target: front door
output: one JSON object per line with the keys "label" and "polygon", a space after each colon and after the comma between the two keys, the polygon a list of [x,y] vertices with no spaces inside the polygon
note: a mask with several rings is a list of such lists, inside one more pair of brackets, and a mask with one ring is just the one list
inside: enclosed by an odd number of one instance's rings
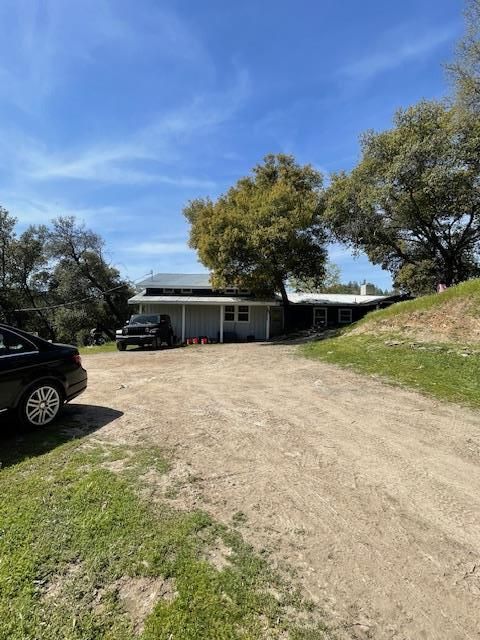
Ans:
{"label": "front door", "polygon": [[270,310],[270,337],[281,335],[283,332],[283,309],[279,307],[271,307]]}

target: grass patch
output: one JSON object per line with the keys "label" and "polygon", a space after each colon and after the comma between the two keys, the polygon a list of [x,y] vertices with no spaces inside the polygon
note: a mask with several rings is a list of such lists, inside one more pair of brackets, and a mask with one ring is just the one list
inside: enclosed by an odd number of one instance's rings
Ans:
{"label": "grass patch", "polygon": [[[300,347],[304,355],[344,366],[352,367],[362,372],[382,376],[389,380],[432,395],[440,399],[463,403],[480,408],[480,354],[462,355],[474,351],[468,348],[463,352],[459,345],[438,344],[412,345],[404,341],[397,345],[387,346],[388,336],[376,337],[369,335],[351,335],[347,333],[339,337],[307,344]],[[387,312],[395,307],[390,307]]]}
{"label": "grass patch", "polygon": [[[35,434],[30,458],[27,452],[3,457],[4,466],[0,474],[0,639],[5,640],[57,640],[62,637],[71,640],[169,640],[175,638],[186,640],[243,640],[261,638],[281,638],[286,631],[296,640],[329,637],[322,624],[314,624],[312,618],[300,626],[297,617],[307,620],[309,607],[271,571],[266,560],[245,544],[239,534],[216,523],[203,512],[179,513],[165,503],[153,507],[139,499],[141,476],[150,468],[161,474],[168,470],[168,463],[157,449],[117,447],[79,440],[55,444],[46,433],[47,445]],[[138,631],[116,585],[141,578],[168,581],[175,587],[174,597],[158,600]],[[206,561],[208,548],[220,539],[229,548],[228,565],[219,571]],[[114,474],[104,463],[126,460],[125,470]]]}
{"label": "grass patch", "polygon": [[116,344],[115,340],[110,342],[106,342],[104,345],[98,346],[96,345],[79,347],[78,350],[81,355],[85,355],[103,353],[108,353],[113,352],[117,350]]}

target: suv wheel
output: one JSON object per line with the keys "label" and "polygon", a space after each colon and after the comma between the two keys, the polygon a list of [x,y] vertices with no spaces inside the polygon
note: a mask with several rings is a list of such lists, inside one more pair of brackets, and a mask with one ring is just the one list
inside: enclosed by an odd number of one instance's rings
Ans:
{"label": "suv wheel", "polygon": [[55,383],[48,381],[44,381],[36,384],[26,392],[21,401],[19,407],[19,416],[22,423],[27,426],[32,427],[39,427],[44,426],[52,422],[58,415],[63,405],[63,394]]}
{"label": "suv wheel", "polygon": [[116,344],[118,350],[121,351],[125,351],[126,349],[126,344],[122,341],[118,341]]}

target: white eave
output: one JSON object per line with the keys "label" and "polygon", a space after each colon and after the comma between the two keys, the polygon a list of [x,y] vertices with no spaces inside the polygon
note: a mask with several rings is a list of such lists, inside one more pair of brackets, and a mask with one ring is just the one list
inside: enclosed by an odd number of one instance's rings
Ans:
{"label": "white eave", "polygon": [[272,306],[279,306],[280,300],[262,300],[247,298],[220,296],[178,296],[158,295],[154,296],[150,295],[145,295],[145,290],[141,293],[136,295],[128,300],[128,304],[157,304],[186,305],[225,305]]}

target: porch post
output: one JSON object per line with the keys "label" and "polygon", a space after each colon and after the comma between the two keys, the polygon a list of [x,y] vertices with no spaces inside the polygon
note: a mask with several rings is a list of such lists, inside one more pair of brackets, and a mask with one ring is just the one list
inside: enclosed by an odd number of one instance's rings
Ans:
{"label": "porch post", "polygon": [[266,320],[266,340],[269,340],[270,336],[270,307],[267,307]]}
{"label": "porch post", "polygon": [[185,341],[185,318],[186,310],[185,305],[182,305],[182,316],[181,333],[181,337],[182,345]]}
{"label": "porch post", "polygon": [[220,308],[220,322],[219,341],[221,343],[223,343],[223,333],[224,313],[224,305],[221,305]]}

